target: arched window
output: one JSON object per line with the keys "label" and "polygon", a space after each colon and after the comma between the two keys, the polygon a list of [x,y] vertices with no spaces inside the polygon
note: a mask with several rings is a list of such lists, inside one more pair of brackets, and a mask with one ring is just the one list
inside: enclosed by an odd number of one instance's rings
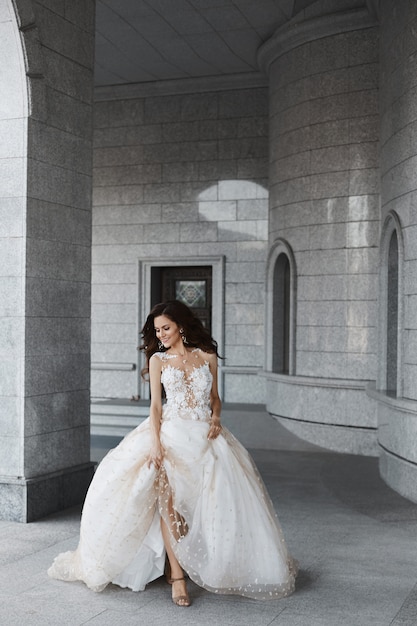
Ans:
{"label": "arched window", "polygon": [[273,307],[273,316],[272,337],[273,349],[272,372],[289,374],[290,342],[290,263],[288,257],[285,253],[280,253],[276,261],[274,270]]}
{"label": "arched window", "polygon": [[266,341],[265,348],[266,359],[265,366],[266,371],[290,375],[295,375],[296,293],[296,270],[295,259],[291,248],[285,240],[278,239],[272,246],[268,257],[266,295],[266,330],[265,337]]}
{"label": "arched window", "polygon": [[404,251],[404,246],[400,219],[394,211],[390,211],[387,216],[383,225],[380,249],[379,323],[378,370],[378,389],[392,396],[401,397],[403,392],[402,385],[402,344],[403,312],[402,283]]}
{"label": "arched window", "polygon": [[399,280],[399,257],[397,232],[395,229],[391,236],[388,249],[387,280],[387,313],[386,336],[387,347],[386,352],[386,389],[388,394],[393,395],[397,395],[398,362],[398,302]]}

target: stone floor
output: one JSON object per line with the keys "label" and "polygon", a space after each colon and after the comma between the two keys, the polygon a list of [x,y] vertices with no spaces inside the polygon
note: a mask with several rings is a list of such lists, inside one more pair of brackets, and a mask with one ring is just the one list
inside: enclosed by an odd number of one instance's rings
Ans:
{"label": "stone floor", "polygon": [[[279,515],[289,547],[300,563],[301,569],[295,594],[281,601],[261,602],[236,597],[216,596],[189,584],[193,605],[187,609],[174,607],[169,599],[170,588],[162,578],[149,585],[145,592],[137,593],[111,586],[100,594],[93,593],[80,583],[65,583],[49,579],[46,570],[56,553],[76,547],[79,527],[80,508],[71,509],[28,525],[0,521],[0,626],[79,626],[87,624],[91,626],[188,626],[339,626],[416,626],[417,619],[417,505],[404,499],[389,489],[379,478],[376,459],[330,453],[300,441],[264,415],[265,442],[261,436],[254,440],[257,447],[251,451],[263,476]],[[100,437],[93,439],[92,457],[98,460],[115,441]],[[226,416],[232,427],[238,413],[231,411]],[[247,445],[247,429],[243,428],[242,439]]]}

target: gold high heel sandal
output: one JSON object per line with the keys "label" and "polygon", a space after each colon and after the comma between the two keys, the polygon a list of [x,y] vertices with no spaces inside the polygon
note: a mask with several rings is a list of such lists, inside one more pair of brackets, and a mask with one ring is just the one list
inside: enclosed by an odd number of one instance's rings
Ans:
{"label": "gold high heel sandal", "polygon": [[[173,596],[172,599],[173,603],[178,606],[183,607],[189,607],[191,603],[189,597],[188,593],[184,594],[186,595]],[[172,585],[174,583],[181,580],[185,581],[185,576],[177,578],[172,578],[168,579],[168,583]]]}

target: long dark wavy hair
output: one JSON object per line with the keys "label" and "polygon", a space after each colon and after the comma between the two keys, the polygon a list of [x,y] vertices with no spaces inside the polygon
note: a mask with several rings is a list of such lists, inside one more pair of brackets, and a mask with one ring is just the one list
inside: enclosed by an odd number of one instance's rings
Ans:
{"label": "long dark wavy hair", "polygon": [[214,353],[219,358],[217,342],[213,339],[208,331],[203,325],[199,318],[196,317],[190,308],[183,303],[177,300],[173,300],[156,304],[150,312],[141,331],[142,343],[139,348],[145,353],[146,359],[146,365],[141,371],[142,378],[146,378],[149,371],[149,360],[154,353],[166,351],[164,347],[160,348],[158,339],[156,337],[154,325],[154,318],[164,315],[177,324],[182,329],[187,341],[186,346],[192,348],[198,347],[205,352],[210,353]]}

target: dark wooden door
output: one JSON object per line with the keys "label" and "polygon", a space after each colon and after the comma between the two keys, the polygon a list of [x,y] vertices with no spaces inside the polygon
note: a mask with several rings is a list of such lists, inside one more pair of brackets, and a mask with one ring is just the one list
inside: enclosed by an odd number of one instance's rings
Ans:
{"label": "dark wooden door", "polygon": [[184,266],[182,267],[168,267],[160,268],[160,300],[164,301],[176,299],[189,306],[200,319],[206,328],[211,332],[212,296],[212,270],[211,266]]}

